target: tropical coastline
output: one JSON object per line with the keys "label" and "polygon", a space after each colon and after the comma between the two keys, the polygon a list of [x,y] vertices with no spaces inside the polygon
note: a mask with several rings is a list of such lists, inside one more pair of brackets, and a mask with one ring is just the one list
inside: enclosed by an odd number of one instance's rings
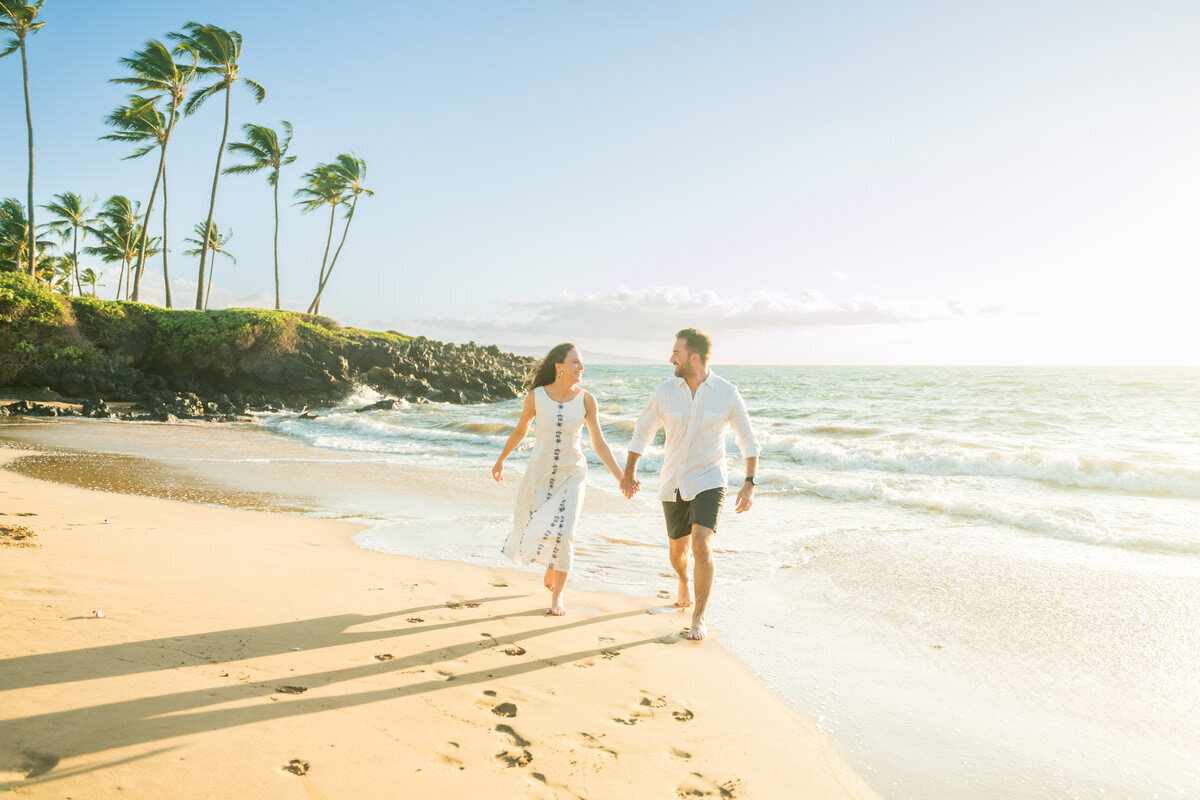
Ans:
{"label": "tropical coastline", "polygon": [[[754,671],[797,713],[814,720],[856,771],[888,799],[1090,798],[1102,791],[1140,800],[1190,797],[1200,778],[1186,753],[1199,741],[1194,653],[1200,479],[1194,467],[1200,443],[1185,421],[1194,415],[1198,372],[1186,369],[770,368],[715,366],[742,387],[764,448],[759,499],[750,515],[727,514],[719,537],[713,615],[714,640]],[[295,411],[255,413],[253,422],[224,425],[23,418],[7,419],[2,433],[14,446],[38,452],[11,466],[23,475],[93,489],[260,510],[274,508],[361,525],[352,543],[378,553],[511,571],[498,549],[510,525],[514,480],[498,486],[486,474],[520,404],[404,403],[360,413],[380,396],[367,387],[306,419]],[[647,452],[646,490],[627,502],[594,463],[579,534],[572,586],[662,603],[672,590],[653,478],[661,447]],[[584,380],[598,400],[607,439],[622,448],[639,405],[663,375],[660,367],[590,367]],[[678,632],[687,620],[668,613],[669,625]],[[519,475],[525,454],[517,452],[512,468]]]}

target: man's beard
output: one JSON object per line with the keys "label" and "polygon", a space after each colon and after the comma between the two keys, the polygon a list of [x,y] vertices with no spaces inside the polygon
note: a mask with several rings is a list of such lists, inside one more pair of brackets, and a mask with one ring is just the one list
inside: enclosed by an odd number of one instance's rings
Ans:
{"label": "man's beard", "polygon": [[682,364],[675,367],[674,375],[678,377],[686,379],[692,375],[692,372],[689,364]]}

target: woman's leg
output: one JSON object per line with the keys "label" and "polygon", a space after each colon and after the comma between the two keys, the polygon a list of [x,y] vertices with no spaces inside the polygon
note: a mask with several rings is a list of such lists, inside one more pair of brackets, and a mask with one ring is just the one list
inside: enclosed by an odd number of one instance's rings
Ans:
{"label": "woman's leg", "polygon": [[551,567],[547,567],[543,582],[547,590],[553,590],[553,573],[555,572]]}
{"label": "woman's leg", "polygon": [[566,614],[562,598],[569,573],[564,571],[550,569],[548,571],[552,576],[552,584],[551,588],[552,594],[551,605],[547,613],[556,616],[561,616]]}

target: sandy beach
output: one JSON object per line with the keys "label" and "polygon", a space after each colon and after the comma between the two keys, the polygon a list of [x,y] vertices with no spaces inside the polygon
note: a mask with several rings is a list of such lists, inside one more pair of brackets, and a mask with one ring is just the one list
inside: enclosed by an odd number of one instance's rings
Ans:
{"label": "sandy beach", "polygon": [[[348,541],[359,526],[345,522],[214,507],[81,489],[32,479],[0,469],[0,526],[27,528],[32,538],[0,545],[5,577],[0,588],[0,790],[31,797],[547,797],[756,797],[869,798],[875,796],[808,721],[797,716],[718,644],[681,641],[679,616],[653,612],[652,601],[613,594],[575,592],[565,620],[545,617],[545,591],[530,574],[367,552]],[[24,453],[0,450],[0,463]]]}

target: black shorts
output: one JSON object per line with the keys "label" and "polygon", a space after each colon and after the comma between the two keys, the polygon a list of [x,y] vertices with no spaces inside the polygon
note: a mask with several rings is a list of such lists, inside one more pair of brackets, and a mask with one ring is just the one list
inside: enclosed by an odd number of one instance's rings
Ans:
{"label": "black shorts", "polygon": [[721,487],[700,492],[691,501],[683,500],[676,489],[675,500],[662,502],[669,537],[673,540],[682,538],[692,534],[691,525],[700,525],[716,531],[725,496],[725,489]]}

